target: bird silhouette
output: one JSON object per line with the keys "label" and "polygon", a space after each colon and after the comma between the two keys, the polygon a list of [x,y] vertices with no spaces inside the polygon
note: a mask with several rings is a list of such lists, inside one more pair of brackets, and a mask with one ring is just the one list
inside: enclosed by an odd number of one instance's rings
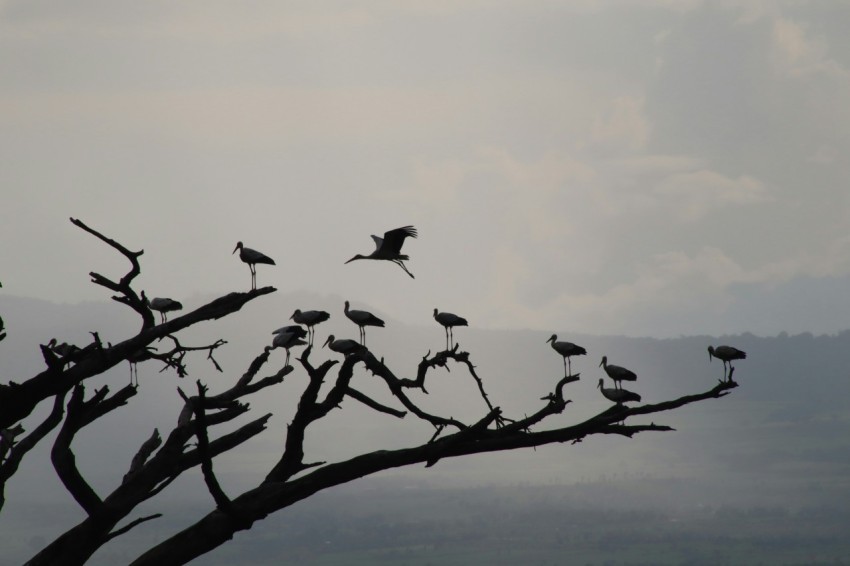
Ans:
{"label": "bird silhouette", "polygon": [[350,304],[347,299],[344,304],[344,313],[351,321],[358,325],[360,332],[360,341],[362,345],[366,346],[365,327],[368,326],[385,327],[384,321],[367,311],[350,309]]}
{"label": "bird silhouette", "polygon": [[460,316],[447,312],[439,312],[437,308],[435,308],[433,314],[436,321],[444,327],[446,334],[446,342],[447,340],[446,350],[450,350],[453,343],[453,327],[458,326],[468,326],[468,321]]}
{"label": "bird silhouette", "polygon": [[335,339],[335,335],[329,335],[329,336],[323,346],[328,346],[333,351],[342,354],[346,356],[360,352],[366,349],[365,347],[358,342],[350,339]]}
{"label": "bird silhouette", "polygon": [[633,401],[637,402],[641,401],[641,397],[639,394],[623,389],[612,389],[603,387],[603,379],[599,378],[598,387],[605,398],[616,403],[617,405],[621,405],[625,402],[629,402]]}
{"label": "bird silhouette", "polygon": [[159,311],[162,323],[166,323],[167,319],[166,313],[172,311],[180,310],[184,307],[180,302],[169,298],[155,298],[147,302],[151,310]]}
{"label": "bird silhouette", "polygon": [[552,349],[562,356],[564,361],[565,377],[572,375],[571,370],[571,356],[586,355],[586,349],[571,342],[563,341],[557,341],[557,335],[553,334],[546,342],[552,343],[551,344]]}
{"label": "bird silhouette", "polygon": [[328,312],[320,310],[315,310],[301,311],[300,309],[296,309],[290,319],[297,323],[307,326],[308,332],[308,343],[312,346],[314,337],[314,326],[329,319],[330,315]]}
{"label": "bird silhouette", "polygon": [[290,354],[290,348],[297,346],[302,346],[308,343],[302,339],[304,336],[304,329],[298,326],[280,328],[274,332],[275,336],[272,343],[272,348],[284,348],[286,352],[286,356],[285,365],[289,366]]}
{"label": "bird silhouette", "polygon": [[375,242],[376,248],[371,254],[364,256],[359,253],[344,263],[346,264],[352,261],[361,259],[384,260],[392,261],[398,265],[412,278],[414,278],[413,274],[407,269],[403,262],[409,259],[408,255],[402,254],[400,252],[402,245],[407,237],[417,238],[417,230],[412,226],[406,226],[385,232],[383,238],[373,235],[371,236]]}
{"label": "bird silhouette", "polygon": [[615,383],[615,389],[619,386],[620,390],[623,387],[621,381],[636,381],[637,377],[635,373],[623,367],[615,365],[611,365],[607,363],[607,356],[603,356],[599,365],[604,369],[606,373]]}
{"label": "bird silhouette", "polygon": [[243,246],[243,244],[240,240],[232,253],[235,253],[238,249],[240,252],[239,257],[244,263],[248,264],[251,274],[252,291],[256,289],[256,264],[265,264],[276,265],[274,260],[259,251],[249,248]]}
{"label": "bird silhouette", "polygon": [[[738,349],[731,346],[722,345],[715,348],[712,346],[708,346],[709,359],[715,357],[719,359],[723,362],[724,372],[724,380],[731,381],[731,376],[733,371],[732,362],[734,360],[746,359],[747,355],[744,351]],[[728,375],[727,372],[727,363],[728,365]]]}
{"label": "bird silhouette", "polygon": [[56,338],[51,338],[47,345],[47,347],[52,353],[56,355],[61,362],[61,366],[64,367],[73,362],[75,362],[81,350],[78,346],[64,342],[60,344]]}

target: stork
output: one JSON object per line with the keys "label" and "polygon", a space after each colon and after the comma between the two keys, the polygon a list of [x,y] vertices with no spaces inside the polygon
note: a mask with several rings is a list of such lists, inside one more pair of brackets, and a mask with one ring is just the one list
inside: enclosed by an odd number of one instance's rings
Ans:
{"label": "stork", "polygon": [[275,335],[285,333],[291,333],[302,339],[308,337],[308,332],[304,328],[299,325],[289,325],[276,329],[271,333]]}
{"label": "stork", "polygon": [[297,346],[302,346],[308,344],[302,339],[304,336],[304,330],[299,326],[293,326],[288,331],[285,327],[275,332],[272,344],[272,348],[284,348],[286,351],[286,358],[285,365],[289,366],[290,354],[290,348]]}
{"label": "stork", "polygon": [[335,335],[330,335],[322,347],[327,346],[333,351],[342,354],[346,356],[360,352],[366,349],[365,347],[358,342],[350,339],[335,339]]}
{"label": "stork", "polygon": [[384,260],[392,261],[398,265],[412,278],[414,278],[413,274],[409,272],[403,262],[409,259],[408,255],[399,253],[406,237],[417,238],[417,230],[412,226],[406,226],[385,232],[383,238],[373,235],[371,236],[375,242],[376,248],[372,253],[366,256],[358,254],[345,262],[346,264],[352,261],[361,259]]}
{"label": "stork", "polygon": [[328,312],[320,310],[315,310],[301,311],[300,309],[296,309],[290,319],[294,321],[298,324],[302,324],[308,327],[308,343],[312,346],[314,337],[314,326],[329,319],[330,315]]}
{"label": "stork", "polygon": [[[582,355],[586,355],[586,349],[571,342],[563,341],[557,341],[557,335],[553,334],[546,342],[550,342],[553,349],[562,356],[564,361],[565,377],[572,375],[570,359],[573,356]],[[569,366],[569,375],[567,372]]]}
{"label": "stork", "polygon": [[447,345],[446,350],[450,349],[453,342],[453,327],[458,326],[468,326],[468,321],[460,316],[447,312],[440,312],[435,307],[433,315],[436,321],[444,327],[446,334]]}
{"label": "stork", "polygon": [[607,374],[615,383],[615,388],[623,389],[621,381],[625,380],[628,381],[636,381],[637,377],[635,373],[623,367],[615,365],[611,365],[607,363],[607,356],[603,356],[599,365],[604,369]]}
{"label": "stork", "polygon": [[60,359],[63,367],[73,362],[75,362],[78,355],[81,350],[78,346],[64,342],[59,344],[57,338],[51,338],[46,347],[55,354]]}
{"label": "stork", "polygon": [[633,401],[637,402],[641,401],[641,397],[639,394],[623,389],[611,389],[603,387],[603,379],[599,378],[598,387],[605,398],[616,403],[617,405],[621,405],[625,402],[629,402]]}
{"label": "stork", "polygon": [[[725,345],[721,345],[716,348],[712,346],[708,346],[709,359],[715,357],[722,360],[724,369],[724,380],[731,381],[731,377],[734,370],[732,363],[733,360],[746,359],[747,356],[745,352],[733,347]],[[728,365],[728,379],[727,376],[727,363]]]}
{"label": "stork", "polygon": [[235,253],[238,249],[240,252],[239,256],[242,262],[247,263],[251,272],[252,290],[256,290],[256,263],[265,264],[276,265],[274,260],[259,251],[249,248],[243,246],[243,244],[240,240],[232,253]]}
{"label": "stork", "polygon": [[362,345],[366,346],[365,330],[365,326],[371,326],[384,327],[385,325],[384,321],[367,311],[350,309],[350,304],[347,299],[344,304],[344,312],[347,317],[359,327],[360,331],[360,341]]}
{"label": "stork", "polygon": [[148,301],[148,305],[151,310],[159,311],[161,318],[161,323],[165,323],[167,319],[166,313],[172,311],[180,310],[184,307],[180,302],[169,298],[160,298],[158,297]]}

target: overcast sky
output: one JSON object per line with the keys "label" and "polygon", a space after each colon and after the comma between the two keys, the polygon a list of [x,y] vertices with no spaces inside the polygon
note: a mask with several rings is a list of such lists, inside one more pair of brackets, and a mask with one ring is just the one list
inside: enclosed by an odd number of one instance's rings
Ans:
{"label": "overcast sky", "polygon": [[[0,278],[4,293],[70,302],[105,299],[109,293],[88,283],[89,270],[120,277],[127,262],[67,221],[73,215],[144,254],[141,285],[149,294],[187,300],[198,295],[249,289],[249,271],[231,252],[238,239],[278,260],[276,267],[259,266],[258,281],[284,292],[308,289],[349,299],[406,322],[429,324],[433,307],[464,314],[474,326],[659,336],[731,332],[832,332],[850,326],[850,34],[850,2],[507,1],[301,2],[0,0]],[[421,236],[404,244],[415,281],[389,262],[342,262],[374,248],[369,236],[411,223]]]}

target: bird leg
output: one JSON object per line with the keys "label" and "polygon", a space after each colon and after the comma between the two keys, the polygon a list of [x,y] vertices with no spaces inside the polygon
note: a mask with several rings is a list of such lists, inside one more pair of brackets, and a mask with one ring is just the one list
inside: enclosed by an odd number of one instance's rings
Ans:
{"label": "bird leg", "polygon": [[410,272],[408,270],[404,264],[401,260],[391,260],[395,263],[401,267],[411,278],[415,278],[413,274]]}

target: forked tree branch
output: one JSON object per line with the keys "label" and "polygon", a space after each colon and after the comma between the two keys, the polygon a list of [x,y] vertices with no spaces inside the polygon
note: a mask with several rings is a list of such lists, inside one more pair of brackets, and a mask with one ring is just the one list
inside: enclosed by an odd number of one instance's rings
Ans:
{"label": "forked tree branch", "polygon": [[381,450],[352,458],[341,462],[328,464],[302,476],[288,481],[267,481],[232,500],[234,507],[238,509],[245,522],[235,523],[226,513],[214,510],[196,523],[149,550],[132,562],[130,566],[155,566],[184,564],[206,553],[227,541],[238,531],[278,510],[288,507],[321,491],[384,470],[421,463],[429,464],[445,458],[534,447],[555,443],[575,442],[593,434],[615,434],[630,437],[641,432],[673,430],[664,425],[625,425],[616,423],[629,416],[662,412],[706,399],[722,397],[738,384],[723,383],[706,392],[661,403],[628,408],[609,409],[577,425],[538,432],[526,432],[515,427],[488,428],[496,419],[497,408],[472,426],[438,440],[414,447],[395,450]]}

